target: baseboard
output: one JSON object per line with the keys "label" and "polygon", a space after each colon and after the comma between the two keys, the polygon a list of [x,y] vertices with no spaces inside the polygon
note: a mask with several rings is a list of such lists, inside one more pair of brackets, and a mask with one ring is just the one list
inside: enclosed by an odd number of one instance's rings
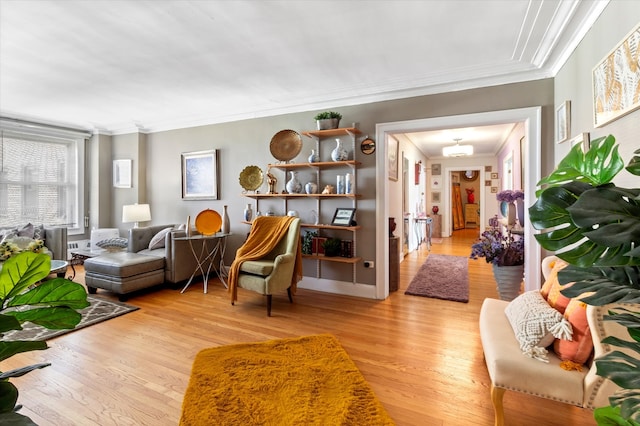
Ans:
{"label": "baseboard", "polygon": [[298,284],[298,288],[306,289],[336,294],[360,297],[372,299],[376,299],[376,285],[371,285],[358,283],[346,282],[325,279],[321,279],[305,276]]}

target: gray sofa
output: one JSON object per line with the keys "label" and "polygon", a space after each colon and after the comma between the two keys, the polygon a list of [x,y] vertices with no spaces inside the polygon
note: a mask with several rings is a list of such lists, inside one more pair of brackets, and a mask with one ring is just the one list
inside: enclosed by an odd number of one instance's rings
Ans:
{"label": "gray sofa", "polygon": [[[67,227],[44,227],[44,243],[50,253],[53,260],[67,260]],[[10,228],[6,228],[0,229],[0,242],[2,239],[4,234],[8,231],[25,229],[21,227],[12,227]]]}
{"label": "gray sofa", "polygon": [[[185,231],[172,230],[164,235],[164,247],[150,249],[149,245],[156,234],[175,225],[159,225],[140,228],[134,228],[130,230],[127,251],[109,252],[85,260],[85,282],[90,293],[95,293],[98,288],[107,290],[117,293],[122,301],[126,300],[129,293],[164,283],[178,283],[189,279],[196,272],[196,277],[201,275],[200,271],[188,241],[178,239],[185,236]],[[202,240],[192,241],[197,254],[202,250]]]}

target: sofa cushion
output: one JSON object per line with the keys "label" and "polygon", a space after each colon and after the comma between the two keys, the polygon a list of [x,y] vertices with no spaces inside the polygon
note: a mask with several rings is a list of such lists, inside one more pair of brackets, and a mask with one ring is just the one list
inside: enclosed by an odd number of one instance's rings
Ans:
{"label": "sofa cushion", "polygon": [[242,263],[240,267],[240,271],[246,273],[263,276],[269,276],[273,270],[274,265],[274,261],[266,260],[255,260],[253,261],[246,261]]}
{"label": "sofa cushion", "polygon": [[523,293],[509,303],[505,311],[507,317],[522,350],[524,354],[542,361],[547,361],[547,352],[544,348],[552,344],[555,338],[563,338],[570,339],[572,334],[571,325],[561,314],[546,302],[539,291],[534,290]]}
{"label": "sofa cushion", "polygon": [[[564,361],[571,361],[578,364],[585,364],[591,356],[594,346],[590,328],[588,323],[586,309],[586,304],[577,299],[571,299],[563,315],[571,324],[573,332],[571,340],[557,339],[554,342],[554,351],[559,358]],[[592,293],[584,294],[582,297]]]}
{"label": "sofa cushion", "polygon": [[165,242],[166,236],[172,229],[172,227],[168,227],[163,229],[154,235],[150,241],[148,248],[150,250],[152,250],[160,248],[165,247]]}
{"label": "sofa cushion", "polygon": [[133,276],[145,273],[164,269],[165,259],[153,256],[148,256],[135,253],[125,252],[115,252],[113,253],[107,253],[85,260],[84,265],[87,272],[122,278]]}

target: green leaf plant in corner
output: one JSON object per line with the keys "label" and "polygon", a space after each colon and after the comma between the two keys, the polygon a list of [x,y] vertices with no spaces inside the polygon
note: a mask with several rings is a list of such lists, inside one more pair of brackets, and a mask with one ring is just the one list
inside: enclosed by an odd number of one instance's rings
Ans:
{"label": "green leaf plant in corner", "polygon": [[[50,273],[50,259],[49,255],[30,252],[23,252],[6,259],[0,271],[0,346],[0,362],[20,353],[48,348],[46,341],[34,341],[6,340],[4,334],[9,331],[22,329],[21,324],[27,321],[50,329],[74,329],[81,319],[81,315],[77,310],[89,306],[86,292],[83,286],[63,278],[44,280]],[[18,389],[8,379],[22,376],[33,370],[48,367],[50,363],[41,363],[9,371],[0,371],[0,424],[23,425],[35,424],[28,418],[15,412],[22,407],[17,405]]]}
{"label": "green leaf plant in corner", "polygon": [[[580,145],[576,145],[559,164],[556,170],[537,184],[541,187],[536,193],[538,200],[529,209],[532,226],[542,232],[535,236],[540,245],[570,264],[558,273],[560,284],[575,283],[561,292],[568,297],[575,297],[589,291],[594,293],[581,300],[597,307],[613,303],[629,303],[628,308],[610,309],[603,319],[616,322],[627,330],[630,340],[609,336],[602,342],[625,351],[614,350],[596,359],[597,374],[612,381],[622,388],[609,398],[610,406],[596,409],[593,415],[599,425],[640,425],[640,313],[637,308],[640,298],[640,188],[619,188],[611,181],[625,168],[613,135],[593,140],[589,150],[584,154]],[[640,177],[640,156],[634,155],[625,171]],[[640,148],[634,153],[640,154]]]}

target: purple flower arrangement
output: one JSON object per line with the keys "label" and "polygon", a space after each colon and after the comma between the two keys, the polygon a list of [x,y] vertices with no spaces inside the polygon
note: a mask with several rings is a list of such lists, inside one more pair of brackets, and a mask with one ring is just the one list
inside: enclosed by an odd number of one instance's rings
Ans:
{"label": "purple flower arrangement", "polygon": [[498,201],[505,202],[510,202],[508,203],[514,202],[519,199],[524,200],[524,192],[520,190],[505,190],[498,193],[497,193],[496,197]]}
{"label": "purple flower arrangement", "polygon": [[493,228],[482,233],[481,237],[478,242],[472,245],[471,259],[477,259],[480,257],[484,257],[487,263],[492,263],[498,266],[512,266],[524,264],[524,238],[515,239],[510,231],[505,234],[498,228]]}

